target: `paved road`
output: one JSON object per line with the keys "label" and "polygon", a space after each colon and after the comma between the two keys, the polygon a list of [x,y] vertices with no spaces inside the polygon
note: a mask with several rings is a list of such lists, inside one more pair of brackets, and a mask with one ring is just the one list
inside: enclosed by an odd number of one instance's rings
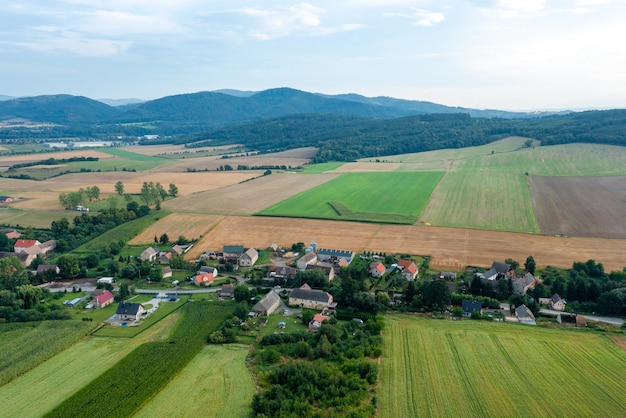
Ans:
{"label": "paved road", "polygon": [[[608,317],[603,317],[592,315],[582,315],[588,320],[606,323],[618,326],[622,326],[624,324],[624,320],[620,318]],[[561,312],[559,311],[547,309],[540,309],[540,313],[553,316],[557,316]]]}

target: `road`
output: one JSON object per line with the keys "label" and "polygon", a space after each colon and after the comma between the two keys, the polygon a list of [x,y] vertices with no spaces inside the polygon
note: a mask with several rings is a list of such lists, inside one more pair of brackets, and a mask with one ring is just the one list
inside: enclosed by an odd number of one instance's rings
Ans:
{"label": "road", "polygon": [[[592,315],[583,315],[587,320],[606,323],[612,325],[621,326],[624,324],[624,320],[620,318],[608,317],[604,317]],[[547,309],[540,309],[540,313],[553,316],[557,316],[561,312],[559,311]]]}

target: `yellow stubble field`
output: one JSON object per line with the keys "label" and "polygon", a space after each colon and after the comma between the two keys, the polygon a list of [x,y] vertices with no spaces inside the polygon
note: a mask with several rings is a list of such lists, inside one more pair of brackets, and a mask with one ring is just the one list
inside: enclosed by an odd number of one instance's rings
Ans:
{"label": "yellow stubble field", "polygon": [[134,238],[129,242],[131,245],[148,244],[154,241],[154,236],[159,237],[163,234],[167,234],[171,240],[175,240],[181,235],[189,239],[193,239],[200,238],[216,224],[223,219],[223,216],[213,215],[182,213],[173,213],[159,220]]}

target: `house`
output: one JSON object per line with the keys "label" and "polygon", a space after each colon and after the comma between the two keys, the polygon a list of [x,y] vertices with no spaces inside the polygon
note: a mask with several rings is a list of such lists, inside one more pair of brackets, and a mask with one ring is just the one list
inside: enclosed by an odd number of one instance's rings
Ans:
{"label": "house", "polygon": [[311,289],[307,284],[305,284],[297,289],[292,290],[289,295],[289,306],[296,306],[304,308],[316,309],[320,310],[333,303],[333,299],[332,295],[324,291]]}
{"label": "house", "polygon": [[239,258],[239,265],[249,267],[253,266],[258,259],[258,254],[257,250],[253,248],[250,248],[244,252]]}
{"label": "house", "polygon": [[369,273],[372,277],[376,277],[377,278],[381,277],[385,274],[386,268],[383,263],[379,262],[371,262],[369,268]]}
{"label": "house", "polygon": [[252,310],[256,315],[261,316],[269,316],[277,310],[280,305],[280,298],[278,294],[274,290],[270,290],[260,301],[255,304]]}
{"label": "house", "polygon": [[157,248],[150,247],[146,249],[139,256],[140,260],[145,261],[154,262],[161,251]]}
{"label": "house", "polygon": [[404,279],[408,281],[414,281],[418,275],[418,268],[412,260],[407,260],[401,259],[396,263],[401,269],[401,274]]}
{"label": "house", "polygon": [[41,244],[38,240],[18,239],[14,245],[14,252],[17,253],[22,253],[27,251],[27,249],[35,247]]}
{"label": "house", "polygon": [[281,279],[294,279],[298,270],[296,268],[283,266],[275,266],[274,275],[274,277]]}
{"label": "house", "polygon": [[525,305],[524,304],[519,306],[515,309],[515,313],[520,323],[526,324],[529,325],[536,325],[536,322],[535,317],[531,310]]}
{"label": "house", "polygon": [[313,265],[317,263],[318,259],[318,258],[316,253],[311,251],[312,252],[307,253],[302,257],[298,260],[296,264],[298,269],[303,270],[305,270],[308,265]]}
{"label": "house", "polygon": [[198,270],[197,274],[205,273],[209,273],[212,274],[214,278],[218,276],[218,271],[215,267],[211,266],[200,266],[199,270]]}
{"label": "house", "polygon": [[462,314],[466,317],[471,317],[471,314],[474,312],[482,313],[482,302],[478,301],[474,301],[467,299],[463,299],[462,302],[462,307],[464,314]]}
{"label": "house", "polygon": [[223,258],[227,260],[238,260],[240,256],[244,253],[244,246],[242,245],[224,245],[223,248]]}
{"label": "house", "polygon": [[220,297],[224,298],[228,298],[230,299],[234,298],[234,285],[230,284],[224,284],[221,289],[220,292]]}
{"label": "house", "polygon": [[140,319],[142,315],[145,310],[143,306],[138,303],[120,302],[114,316],[114,319],[122,321],[136,321]]}
{"label": "house", "polygon": [[109,290],[105,290],[100,292],[94,292],[93,299],[91,303],[94,308],[103,308],[113,303],[114,301],[114,296]]}
{"label": "house", "polygon": [[551,298],[550,301],[550,309],[554,310],[561,311],[565,310],[566,302],[566,301],[559,296],[559,295],[555,293]]}
{"label": "house", "polygon": [[214,279],[214,278],[213,274],[209,273],[200,273],[196,274],[193,280],[193,283],[198,286],[208,286],[213,283]]}
{"label": "house", "polygon": [[162,268],[162,278],[171,278],[173,274],[172,268],[168,266]]}
{"label": "house", "polygon": [[308,327],[308,331],[311,332],[318,332],[320,327],[323,322],[330,319],[329,317],[325,316],[320,313],[316,313],[310,322]]}
{"label": "house", "polygon": [[179,245],[177,244],[172,247],[171,251],[173,254],[182,255],[185,251],[185,249]]}
{"label": "house", "polygon": [[320,261],[322,261],[334,263],[338,262],[343,259],[349,264],[356,254],[352,251],[346,250],[340,250],[320,248],[317,252],[317,256]]}
{"label": "house", "polygon": [[552,298],[540,297],[538,301],[540,305],[550,305],[551,299]]}
{"label": "house", "polygon": [[32,262],[36,257],[36,255],[26,252],[19,252],[21,253],[13,252],[0,252],[0,258],[14,257],[18,258],[18,259],[22,265],[22,266],[26,267],[30,266]]}
{"label": "house", "polygon": [[513,288],[513,293],[519,295],[525,295],[527,291],[535,286],[537,282],[535,278],[531,273],[527,272],[523,277],[516,276],[518,277],[513,278],[512,282]]}
{"label": "house", "polygon": [[159,264],[169,264],[173,253],[171,251],[165,252],[161,251],[158,256],[158,260]]}
{"label": "house", "polygon": [[59,268],[56,264],[41,264],[37,267],[36,274],[42,274],[48,271],[54,271],[55,275],[60,273],[60,269]]}
{"label": "house", "polygon": [[3,229],[2,232],[6,235],[8,239],[16,239],[20,237],[21,235],[21,233],[15,229]]}
{"label": "house", "polygon": [[49,240],[42,243],[35,247],[39,249],[38,250],[37,254],[45,254],[55,249],[56,247],[56,241],[54,240]]}
{"label": "house", "polygon": [[333,280],[335,276],[335,272],[333,266],[326,263],[323,264],[307,265],[305,269],[306,270],[321,270],[325,277],[329,282]]}
{"label": "house", "polygon": [[510,264],[493,261],[491,268],[484,273],[482,278],[489,280],[497,280],[506,277],[512,270]]}

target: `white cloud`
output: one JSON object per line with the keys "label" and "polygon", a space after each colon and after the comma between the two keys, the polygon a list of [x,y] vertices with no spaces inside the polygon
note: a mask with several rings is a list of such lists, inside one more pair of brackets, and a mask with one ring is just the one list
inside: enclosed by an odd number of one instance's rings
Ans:
{"label": "white cloud", "polygon": [[431,26],[435,24],[441,23],[445,18],[444,14],[437,12],[432,12],[422,9],[417,8],[413,8],[412,12],[408,13],[385,13],[385,16],[390,17],[398,17],[405,18],[411,20],[414,26]]}
{"label": "white cloud", "polygon": [[115,55],[126,50],[131,46],[131,42],[125,41],[118,41],[105,39],[85,38],[69,34],[68,35],[59,37],[47,36],[23,42],[2,42],[5,44],[9,44],[34,51],[47,53],[62,52],[68,52],[85,57],[105,57]]}

